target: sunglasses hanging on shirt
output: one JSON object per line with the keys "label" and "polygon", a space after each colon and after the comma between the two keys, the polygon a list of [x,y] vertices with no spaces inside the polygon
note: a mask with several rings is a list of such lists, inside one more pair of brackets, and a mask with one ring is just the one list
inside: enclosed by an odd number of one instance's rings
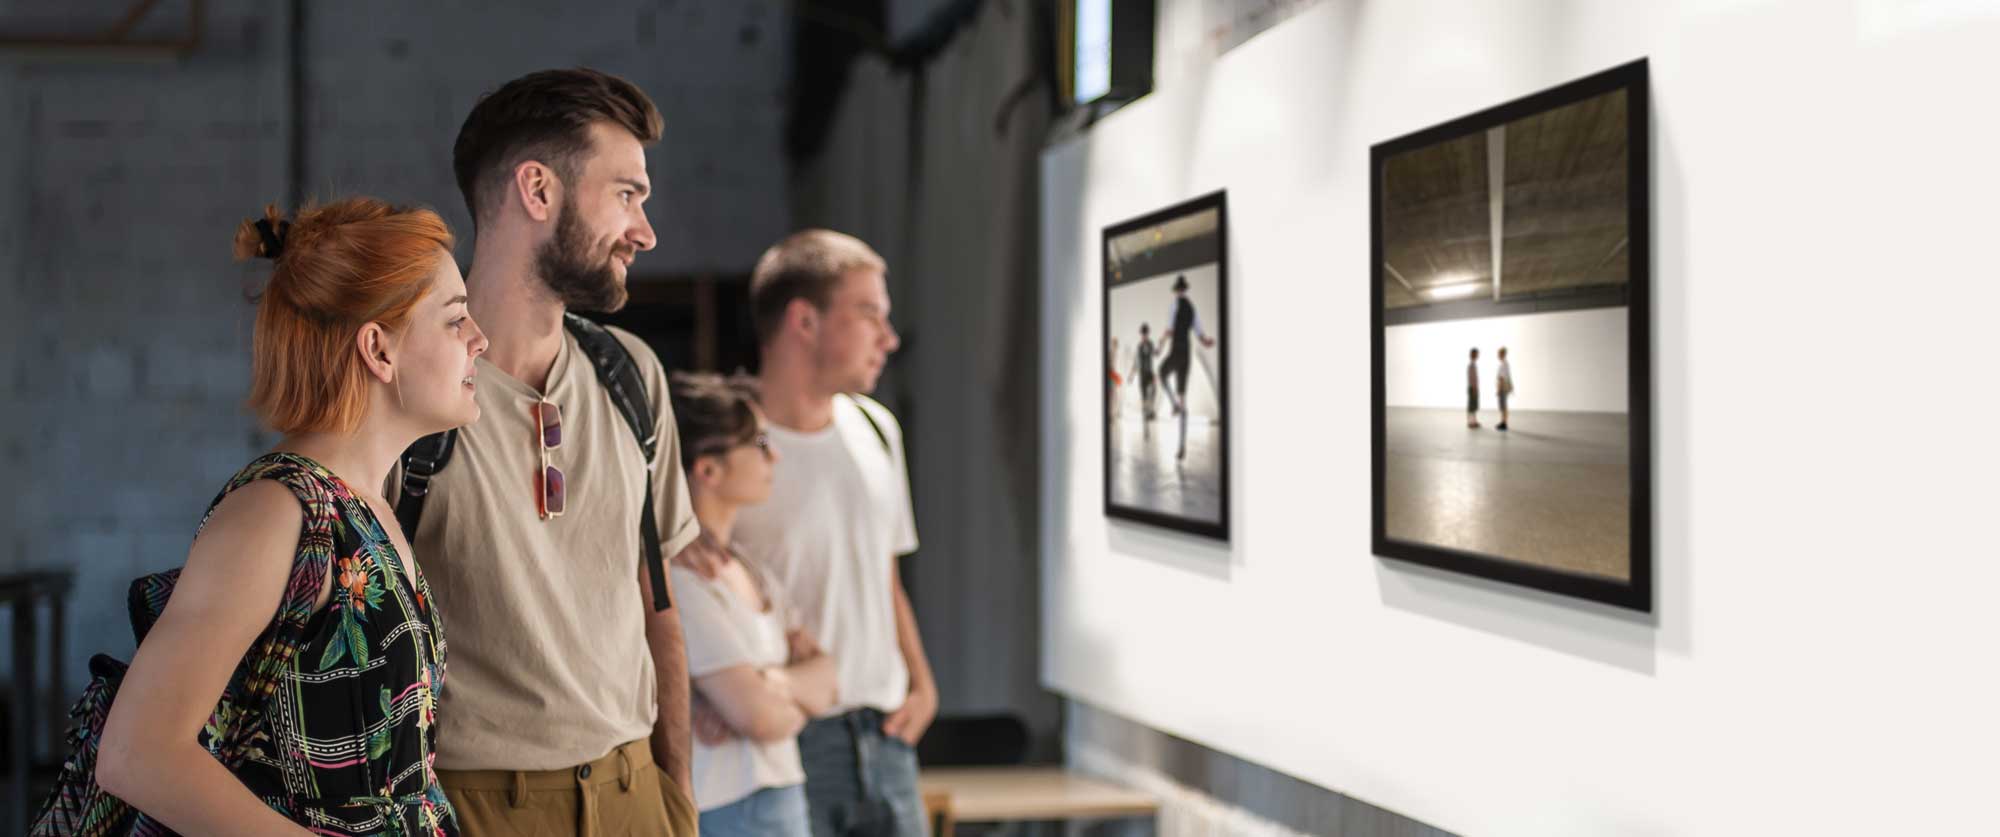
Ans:
{"label": "sunglasses hanging on shirt", "polygon": [[538,434],[540,466],[536,481],[538,490],[538,510],[541,520],[562,516],[566,503],[566,484],[563,472],[551,462],[551,453],[562,445],[561,409],[553,402],[542,400],[533,405]]}

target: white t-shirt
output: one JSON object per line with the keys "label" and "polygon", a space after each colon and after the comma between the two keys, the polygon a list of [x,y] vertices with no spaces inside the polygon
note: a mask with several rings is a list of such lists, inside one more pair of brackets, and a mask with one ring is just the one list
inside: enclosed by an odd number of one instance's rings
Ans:
{"label": "white t-shirt", "polygon": [[[828,716],[864,707],[891,712],[901,707],[909,689],[909,674],[897,640],[892,580],[898,557],[914,552],[918,546],[900,426],[886,408],[864,397],[835,397],[831,425],[809,434],[771,424],[767,433],[778,456],[770,499],[740,511],[732,536],[746,556],[776,577],[802,622],[837,661],[838,702]],[[872,430],[861,405],[865,403],[888,444]]]}
{"label": "white t-shirt", "polygon": [[[759,670],[786,665],[789,653],[781,605],[775,604],[762,613],[722,581],[708,579],[675,565],[670,571],[684,636],[690,678],[699,678],[740,665]],[[693,797],[698,809],[705,811],[735,802],[764,787],[788,787],[806,780],[796,739],[765,743],[737,736],[714,748],[695,739],[692,765]],[[754,574],[758,571],[746,562],[745,568]]]}

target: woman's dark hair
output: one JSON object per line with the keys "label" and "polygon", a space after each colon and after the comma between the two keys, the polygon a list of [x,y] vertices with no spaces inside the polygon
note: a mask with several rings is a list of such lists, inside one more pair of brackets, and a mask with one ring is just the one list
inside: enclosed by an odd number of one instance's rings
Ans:
{"label": "woman's dark hair", "polygon": [[758,433],[758,421],[754,405],[758,395],[755,379],[743,374],[725,376],[718,373],[697,373],[677,372],[670,375],[670,397],[679,435],[682,467],[688,470],[700,456],[722,453],[735,446],[752,442]]}

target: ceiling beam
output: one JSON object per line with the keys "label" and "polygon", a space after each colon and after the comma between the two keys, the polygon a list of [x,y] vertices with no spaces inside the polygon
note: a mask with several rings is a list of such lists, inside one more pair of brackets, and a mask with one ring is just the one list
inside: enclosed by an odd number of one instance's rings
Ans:
{"label": "ceiling beam", "polygon": [[1591,269],[1594,271],[1603,268],[1609,261],[1620,253],[1629,244],[1629,236],[1621,238],[1619,242]]}
{"label": "ceiling beam", "polygon": [[1492,293],[1493,302],[1500,302],[1502,294],[1502,279],[1504,227],[1506,137],[1506,126],[1502,124],[1486,131],[1490,222]]}
{"label": "ceiling beam", "polygon": [[1415,296],[1417,292],[1408,280],[1390,264],[1385,261],[1383,265],[1386,271],[1407,290]]}

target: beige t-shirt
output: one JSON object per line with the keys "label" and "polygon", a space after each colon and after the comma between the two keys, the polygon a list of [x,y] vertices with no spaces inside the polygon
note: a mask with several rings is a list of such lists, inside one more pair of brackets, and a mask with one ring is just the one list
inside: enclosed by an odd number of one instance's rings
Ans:
{"label": "beige t-shirt", "polygon": [[634,335],[611,328],[638,365],[655,416],[659,468],[649,476],[640,448],[575,339],[567,331],[549,376],[547,398],[561,408],[562,442],[550,457],[567,479],[566,513],[545,521],[537,513],[539,450],[531,407],[541,395],[482,359],[476,363],[480,420],[462,429],[451,461],[433,480],[414,545],[449,636],[446,681],[440,695],[437,769],[553,771],[600,758],[619,745],[651,736],[657,711],[656,676],[646,636],[639,518],[647,484],[653,489],[664,554],[671,557],[699,534],[686,491],[665,375],[656,355]]}

